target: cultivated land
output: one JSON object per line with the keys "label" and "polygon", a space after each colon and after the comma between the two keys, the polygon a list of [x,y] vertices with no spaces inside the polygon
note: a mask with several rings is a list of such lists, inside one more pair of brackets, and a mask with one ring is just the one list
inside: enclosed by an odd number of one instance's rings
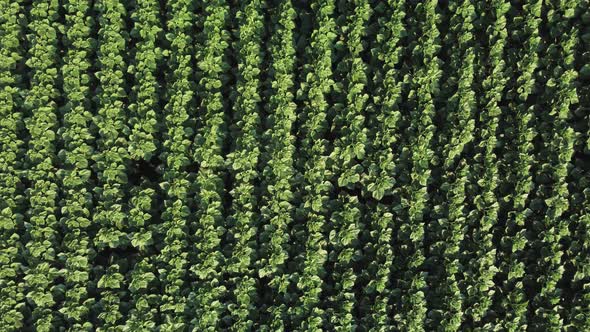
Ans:
{"label": "cultivated land", "polygon": [[0,0],[0,331],[590,331],[590,12],[588,0],[267,0]]}

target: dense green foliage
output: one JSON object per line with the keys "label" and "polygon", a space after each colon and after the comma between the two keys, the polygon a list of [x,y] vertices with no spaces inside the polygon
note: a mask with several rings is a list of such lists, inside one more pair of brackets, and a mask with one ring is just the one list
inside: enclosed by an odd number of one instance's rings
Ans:
{"label": "dense green foliage", "polygon": [[590,6],[588,0],[454,0],[450,1],[364,0],[0,0],[0,331],[590,331]]}

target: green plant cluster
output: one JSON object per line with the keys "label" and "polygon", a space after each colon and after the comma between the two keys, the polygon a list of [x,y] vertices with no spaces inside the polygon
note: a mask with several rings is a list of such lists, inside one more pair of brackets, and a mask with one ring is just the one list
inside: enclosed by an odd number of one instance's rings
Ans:
{"label": "green plant cluster", "polygon": [[590,5],[588,0],[305,0],[0,0],[0,331],[372,331],[590,331]]}

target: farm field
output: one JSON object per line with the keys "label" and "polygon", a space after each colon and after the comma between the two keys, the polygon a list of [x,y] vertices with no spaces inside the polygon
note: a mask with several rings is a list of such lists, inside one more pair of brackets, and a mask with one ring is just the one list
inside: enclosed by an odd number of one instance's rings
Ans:
{"label": "farm field", "polygon": [[0,331],[486,331],[590,331],[590,5],[588,0],[188,0],[0,0]]}

